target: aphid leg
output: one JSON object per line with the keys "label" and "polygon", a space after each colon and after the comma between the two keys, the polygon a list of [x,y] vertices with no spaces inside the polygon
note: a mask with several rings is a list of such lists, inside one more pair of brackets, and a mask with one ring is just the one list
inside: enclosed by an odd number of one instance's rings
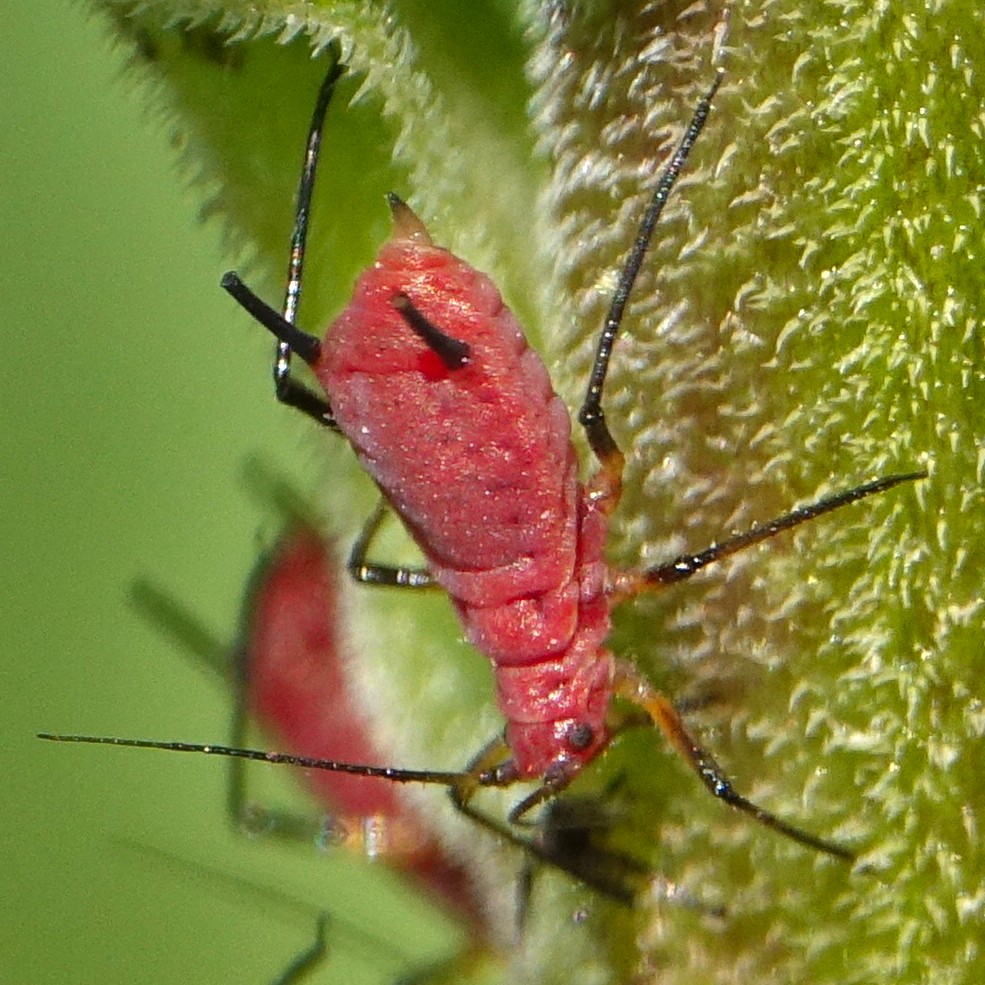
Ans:
{"label": "aphid leg", "polygon": [[477,975],[481,976],[483,962],[488,959],[489,951],[478,941],[472,941],[470,946],[454,954],[417,967],[408,972],[404,972],[394,981],[392,985],[433,985],[437,982],[442,983],[473,981]]}
{"label": "aphid leg", "polygon": [[[131,588],[131,602],[154,625],[161,628],[227,687],[232,682],[234,697],[229,742],[235,746],[245,745],[249,721],[246,697],[249,671],[245,649],[226,646],[209,632],[199,619],[168,592],[145,579],[139,579]],[[307,815],[265,807],[249,797],[248,768],[243,760],[232,758],[227,766],[226,811],[234,830],[251,835],[270,834],[289,840],[311,843],[329,840],[328,832],[334,832],[336,841],[342,826],[321,816]]]}
{"label": "aphid leg", "polygon": [[723,73],[719,71],[707,93],[699,102],[682,139],[662,174],[641,222],[636,238],[623,267],[599,340],[586,394],[578,416],[579,423],[584,427],[590,447],[600,462],[601,468],[590,489],[591,498],[603,501],[602,509],[610,513],[619,499],[624,458],[607,426],[602,405],[603,392],[613,347],[622,323],[626,306],[664,206],[693,146],[705,124],[714,97],[721,83]]}
{"label": "aphid leg", "polygon": [[286,527],[315,530],[321,529],[323,518],[310,501],[299,492],[295,485],[275,469],[260,455],[252,455],[247,457],[242,470],[243,481],[251,495],[274,516],[283,518]]}
{"label": "aphid leg", "polygon": [[[286,841],[312,844],[327,841],[326,831],[341,831],[340,823],[325,816],[318,816],[266,806],[250,795],[250,774],[248,765],[243,759],[231,758],[228,764],[226,795],[226,811],[234,830],[249,836],[270,835]],[[234,649],[229,670],[233,685],[233,702],[230,719],[229,741],[232,746],[242,746],[247,743],[250,727],[248,700],[251,670],[248,648],[244,645]],[[254,579],[263,577],[261,565]]]}
{"label": "aphid leg", "polygon": [[463,809],[479,789],[486,786],[507,786],[517,781],[516,771],[511,756],[511,750],[503,735],[499,735],[484,746],[469,762],[460,775],[458,782],[449,785],[449,793],[456,808]]}
{"label": "aphid leg", "polygon": [[204,666],[217,681],[227,684],[229,679],[229,648],[210,631],[199,618],[167,591],[148,579],[139,577],[131,586],[129,601],[145,620],[179,645],[181,650],[192,654],[199,666]]}
{"label": "aphid leg", "polygon": [[329,918],[327,913],[321,911],[316,918],[314,939],[308,948],[297,955],[271,985],[295,985],[308,975],[311,971],[324,961],[327,954],[327,934]]}
{"label": "aphid leg", "polygon": [[617,660],[614,687],[616,694],[644,709],[654,724],[660,728],[673,746],[697,774],[707,788],[713,795],[762,824],[808,847],[849,862],[854,861],[855,854],[848,848],[810,834],[785,822],[736,792],[731,782],[711,755],[700,746],[688,730],[680,714],[668,698],[651,686],[631,664]]}
{"label": "aphid leg", "polygon": [[[795,828],[738,794],[711,755],[700,747],[685,726],[680,711],[663,695],[646,682],[630,664],[616,661],[615,693],[643,709],[695,771],[712,794],[765,825],[807,846],[848,861],[854,861],[854,854],[848,849]],[[885,477],[856,487],[790,512],[695,554],[684,554],[670,562],[640,571],[613,572],[610,595],[614,605],[647,590],[654,590],[686,579],[706,566],[824,514],[903,483],[926,477],[927,473],[922,471]]]}
{"label": "aphid leg", "polygon": [[221,279],[221,284],[252,316],[278,338],[272,374],[278,401],[301,411],[324,426],[338,431],[330,406],[325,399],[291,376],[291,354],[296,351],[309,365],[317,360],[320,344],[317,339],[298,330],[294,325],[300,300],[305,247],[309,223],[311,202],[325,117],[337,81],[346,69],[340,62],[341,48],[337,41],[327,45],[331,64],[319,92],[310,125],[296,199],[295,219],[292,233],[287,284],[282,314],[277,312],[246,287],[235,273],[229,272]]}
{"label": "aphid leg", "polygon": [[537,823],[525,821],[525,816],[535,807],[553,798],[565,789],[573,779],[573,775],[566,773],[557,773],[559,774],[546,776],[545,781],[530,794],[519,801],[510,811],[508,817],[510,823],[520,825]]}
{"label": "aphid leg", "polygon": [[880,493],[903,483],[928,477],[926,470],[888,476],[858,486],[794,510],[763,524],[754,526],[747,532],[731,537],[700,552],[683,554],[669,562],[639,571],[613,572],[610,596],[613,606],[645,591],[658,589],[686,579],[710,564],[760,543],[801,524],[872,495]]}
{"label": "aphid leg", "polygon": [[378,586],[409,588],[428,588],[434,585],[432,576],[426,568],[411,568],[397,567],[367,562],[367,554],[371,543],[386,516],[387,508],[385,501],[381,499],[353,544],[347,564],[347,569],[351,577],[358,582]]}

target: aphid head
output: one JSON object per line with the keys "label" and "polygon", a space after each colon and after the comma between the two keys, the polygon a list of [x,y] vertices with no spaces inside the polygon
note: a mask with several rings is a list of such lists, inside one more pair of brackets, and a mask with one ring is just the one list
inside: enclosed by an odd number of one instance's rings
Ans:
{"label": "aphid head", "polygon": [[510,722],[507,727],[507,740],[517,762],[523,764],[524,778],[542,777],[548,785],[561,789],[586,765],[594,759],[609,743],[610,737],[602,716],[597,720],[582,719],[565,719],[533,723]]}

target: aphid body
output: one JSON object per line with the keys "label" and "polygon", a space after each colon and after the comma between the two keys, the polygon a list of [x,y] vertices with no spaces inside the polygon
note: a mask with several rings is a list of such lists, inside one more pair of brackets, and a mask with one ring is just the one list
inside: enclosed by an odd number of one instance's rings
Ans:
{"label": "aphid body", "polygon": [[[658,726],[714,795],[799,842],[848,860],[850,850],[797,829],[738,794],[715,761],[692,737],[676,708],[626,661],[616,659],[604,646],[613,605],[687,578],[708,565],[822,514],[925,474],[894,475],[866,483],[659,566],[637,571],[611,571],[602,559],[608,518],[620,498],[624,458],[606,424],[601,401],[612,350],[657,220],[709,113],[721,73],[703,98],[657,184],[619,278],[599,341],[579,419],[600,468],[587,487],[579,483],[567,410],[553,391],[545,368],[489,278],[433,243],[423,225],[404,202],[390,195],[395,235],[357,282],[353,299],[320,342],[294,325],[318,143],[336,68],[330,71],[315,111],[301,180],[283,315],[258,298],[232,272],[223,278],[223,287],[279,339],[274,375],[278,398],[347,436],[364,466],[413,536],[427,561],[426,571],[387,568],[364,560],[381,514],[371,519],[350,555],[349,571],[367,583],[419,587],[437,584],[448,591],[468,638],[495,666],[499,706],[507,721],[505,739],[491,743],[460,773],[369,768],[335,761],[322,767],[399,780],[447,784],[461,810],[488,824],[468,803],[476,788],[539,778],[540,786],[511,810],[513,821],[561,789],[611,740],[610,704],[617,694],[637,705]],[[310,365],[325,391],[327,401],[290,378],[290,352],[295,351]]]}
{"label": "aphid body", "polygon": [[[602,557],[606,517],[579,482],[567,408],[553,391],[547,371],[489,278],[434,244],[408,206],[395,202],[396,231],[373,265],[359,278],[351,304],[330,328],[313,369],[327,392],[335,420],[425,555],[432,578],[448,592],[460,616],[468,640],[493,661],[512,760],[511,777],[563,779],[592,758],[608,742],[604,721],[611,696],[612,660],[602,646],[609,629]],[[393,304],[397,296],[406,297],[420,314],[467,346],[469,355],[451,369],[424,343]]]}
{"label": "aphid body", "polygon": [[[381,755],[372,737],[371,728],[353,692],[344,666],[347,648],[341,632],[337,558],[325,538],[305,523],[289,528],[259,566],[245,604],[241,677],[242,699],[250,713],[278,747],[301,756],[343,755],[356,762],[378,761]],[[442,901],[451,912],[467,916],[474,926],[480,926],[478,898],[468,872],[445,852],[409,802],[392,783],[367,783],[364,779],[344,773],[315,770],[305,772],[303,779],[327,814],[327,835],[404,871]]]}

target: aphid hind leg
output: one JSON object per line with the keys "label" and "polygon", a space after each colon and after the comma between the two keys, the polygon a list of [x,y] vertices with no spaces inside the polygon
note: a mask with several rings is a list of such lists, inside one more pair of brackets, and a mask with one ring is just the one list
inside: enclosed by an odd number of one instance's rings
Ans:
{"label": "aphid hind leg", "polygon": [[233,271],[223,276],[221,284],[251,315],[278,338],[272,370],[277,400],[301,411],[322,425],[338,431],[330,406],[324,399],[291,375],[291,355],[295,351],[309,364],[316,360],[320,345],[318,340],[294,327],[301,294],[303,268],[312,197],[325,119],[336,83],[346,69],[340,62],[341,50],[337,41],[328,45],[331,64],[319,91],[309,129],[296,198],[295,218],[292,232],[287,284],[282,314],[278,313],[247,288]]}
{"label": "aphid hind leg", "polygon": [[599,340],[587,389],[578,417],[593,452],[600,462],[600,470],[590,486],[589,495],[595,501],[602,501],[601,508],[610,513],[620,496],[624,458],[607,425],[602,405],[603,393],[612,351],[622,323],[628,301],[652,238],[653,232],[674,185],[707,119],[713,99],[721,83],[722,75],[720,70],[708,91],[700,101],[682,138],[659,180],[643,217],[633,245],[623,266]]}
{"label": "aphid hind leg", "polygon": [[425,568],[398,567],[368,562],[367,557],[371,542],[377,533],[386,515],[388,507],[382,498],[367,521],[352,547],[347,564],[348,573],[356,582],[380,586],[420,589],[432,587],[434,582],[430,572]]}
{"label": "aphid hind leg", "polygon": [[855,855],[851,850],[837,843],[817,837],[786,822],[736,792],[732,783],[712,756],[699,745],[686,726],[680,714],[669,699],[650,685],[633,666],[623,661],[617,661],[614,685],[616,694],[642,708],[699,777],[712,795],[771,829],[805,846],[848,862],[854,862]]}

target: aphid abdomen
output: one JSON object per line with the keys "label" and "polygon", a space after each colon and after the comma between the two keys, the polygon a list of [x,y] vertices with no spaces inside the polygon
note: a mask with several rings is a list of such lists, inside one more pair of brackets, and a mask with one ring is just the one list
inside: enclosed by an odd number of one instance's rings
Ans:
{"label": "aphid abdomen", "polygon": [[[578,488],[568,412],[553,390],[541,359],[528,347],[516,320],[489,279],[444,250],[406,238],[395,238],[384,247],[376,263],[358,281],[352,303],[330,328],[316,371],[330,400],[337,421],[366,467],[424,552],[434,577],[462,606],[487,608],[561,589],[573,580],[576,566]],[[432,323],[470,348],[466,364],[450,370],[412,329],[393,303],[403,295]]]}
{"label": "aphid abdomen", "polygon": [[577,576],[573,584],[577,592],[577,626],[565,651],[525,663],[503,661],[496,666],[498,704],[507,720],[507,739],[518,775],[526,779],[563,773],[570,777],[603,750],[610,739],[605,722],[613,693],[614,657],[603,645],[610,629],[610,609],[606,591],[606,566],[602,555],[607,525],[607,515],[597,509],[583,489],[579,489]]}

